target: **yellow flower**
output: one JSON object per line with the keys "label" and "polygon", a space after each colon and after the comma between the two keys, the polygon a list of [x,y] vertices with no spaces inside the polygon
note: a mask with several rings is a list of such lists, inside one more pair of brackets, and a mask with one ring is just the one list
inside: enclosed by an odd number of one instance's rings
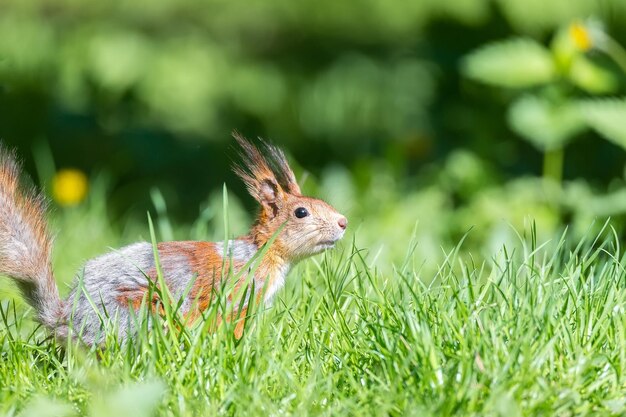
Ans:
{"label": "yellow flower", "polygon": [[594,46],[591,33],[589,29],[585,25],[580,22],[573,22],[569,27],[569,36],[572,41],[577,48],[582,51],[585,52],[589,50]]}
{"label": "yellow flower", "polygon": [[57,203],[63,206],[73,206],[83,201],[87,193],[88,187],[88,181],[86,176],[82,171],[75,169],[62,169],[56,173],[53,179],[52,184],[53,197]]}

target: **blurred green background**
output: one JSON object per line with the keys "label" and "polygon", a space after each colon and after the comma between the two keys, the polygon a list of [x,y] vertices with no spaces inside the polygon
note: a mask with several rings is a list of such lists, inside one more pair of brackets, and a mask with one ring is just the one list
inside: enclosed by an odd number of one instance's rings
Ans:
{"label": "blurred green background", "polygon": [[5,0],[0,3],[0,139],[18,150],[34,179],[49,190],[59,170],[72,167],[87,174],[90,198],[71,209],[58,199],[57,218],[63,230],[59,253],[81,241],[80,257],[100,253],[105,239],[113,246],[146,236],[146,209],[169,215],[160,222],[162,238],[219,238],[221,186],[225,182],[230,190],[231,222],[235,232],[246,231],[254,205],[228,167],[237,156],[230,135],[234,128],[251,137],[262,136],[286,148],[306,191],[329,200],[348,215],[359,244],[370,249],[374,261],[384,264],[404,256],[415,225],[420,258],[432,260],[470,231],[466,246],[487,255],[535,223],[546,237],[568,225],[574,235],[584,234],[594,220],[612,216],[618,228],[626,211],[625,165],[626,127],[625,75],[626,3],[622,0],[431,0],[400,2],[384,0],[252,0],[248,2],[179,0],[92,1],[70,0]]}

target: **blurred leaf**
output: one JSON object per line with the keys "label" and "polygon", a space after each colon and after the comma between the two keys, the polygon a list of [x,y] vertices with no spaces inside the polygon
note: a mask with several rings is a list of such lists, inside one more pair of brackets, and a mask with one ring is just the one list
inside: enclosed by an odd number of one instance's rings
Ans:
{"label": "blurred leaf", "polygon": [[605,99],[601,100],[589,100],[581,103],[582,113],[585,121],[596,131],[601,135],[610,141],[626,149],[626,130],[625,126],[626,116],[626,100],[622,99]]}
{"label": "blurred leaf", "polygon": [[114,92],[121,92],[133,86],[145,73],[149,66],[150,44],[137,31],[125,31],[106,29],[93,36],[89,43],[88,60],[89,70],[94,80],[103,87]]}
{"label": "blurred leaf", "polygon": [[519,405],[514,397],[511,393],[499,393],[494,393],[493,396],[495,404],[494,405],[494,410],[496,411],[496,415],[500,416],[513,417],[522,417],[522,412]]}
{"label": "blurred leaf", "polygon": [[40,396],[33,399],[23,411],[19,415],[19,417],[67,417],[76,415],[76,413],[71,405],[48,398]]}
{"label": "blurred leaf", "polygon": [[561,147],[585,128],[584,120],[581,116],[578,106],[569,102],[553,103],[545,99],[536,96],[526,95],[515,101],[509,109],[508,120],[512,129],[542,151]]}
{"label": "blurred leaf", "polygon": [[533,40],[519,38],[489,44],[480,48],[466,56],[463,62],[463,72],[469,77],[485,83],[498,86],[520,88],[546,83],[554,79],[555,75],[555,66],[550,52],[544,47]]}
{"label": "blurred leaf", "polygon": [[620,398],[619,399],[615,399],[607,400],[604,402],[604,406],[612,413],[616,415],[626,413],[626,399]]}
{"label": "blurred leaf", "polygon": [[590,197],[585,200],[579,200],[579,206],[583,204],[587,207],[577,207],[580,211],[585,210],[592,213],[594,215],[600,217],[611,217],[621,215],[626,213],[626,189],[618,189],[618,190],[604,194]]}
{"label": "blurred leaf", "polygon": [[615,75],[610,71],[600,66],[592,61],[584,55],[580,54],[574,58],[569,71],[569,77],[573,84],[586,91],[592,94],[602,94],[615,92],[619,84]]}
{"label": "blurred leaf", "polygon": [[140,417],[147,417],[153,414],[161,399],[165,391],[165,387],[163,383],[159,381],[153,381],[151,382],[145,382],[127,386],[109,394],[95,397],[92,403],[90,416],[95,417],[127,416]]}
{"label": "blurred leaf", "polygon": [[53,52],[55,50],[54,35],[49,26],[44,24],[35,17],[29,18],[20,17],[3,12],[0,18],[0,81],[4,78],[16,81],[29,81],[47,74],[48,66],[52,65],[54,57]]}
{"label": "blurred leaf", "polygon": [[479,156],[473,152],[465,149],[457,149],[450,154],[445,163],[442,179],[446,186],[465,198],[469,198],[481,189],[494,182],[498,178],[495,174]]}

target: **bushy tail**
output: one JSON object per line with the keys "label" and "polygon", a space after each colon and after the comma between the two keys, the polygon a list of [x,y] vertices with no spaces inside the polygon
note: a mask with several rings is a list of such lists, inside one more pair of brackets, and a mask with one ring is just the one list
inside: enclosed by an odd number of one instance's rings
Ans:
{"label": "bushy tail", "polygon": [[36,309],[39,321],[52,330],[56,330],[63,315],[63,303],[60,299],[57,286],[53,276],[50,257],[51,253],[52,239],[48,232],[45,219],[47,206],[45,198],[33,187],[23,185],[21,181],[21,166],[13,154],[0,144],[0,275],[5,275],[15,280],[29,303]]}

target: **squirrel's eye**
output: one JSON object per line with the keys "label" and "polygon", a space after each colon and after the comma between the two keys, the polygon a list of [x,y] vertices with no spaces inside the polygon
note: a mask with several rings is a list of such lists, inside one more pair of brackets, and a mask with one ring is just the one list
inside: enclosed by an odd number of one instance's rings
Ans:
{"label": "squirrel's eye", "polygon": [[294,213],[297,218],[303,218],[309,215],[309,213],[306,208],[302,207],[300,207],[296,209]]}

